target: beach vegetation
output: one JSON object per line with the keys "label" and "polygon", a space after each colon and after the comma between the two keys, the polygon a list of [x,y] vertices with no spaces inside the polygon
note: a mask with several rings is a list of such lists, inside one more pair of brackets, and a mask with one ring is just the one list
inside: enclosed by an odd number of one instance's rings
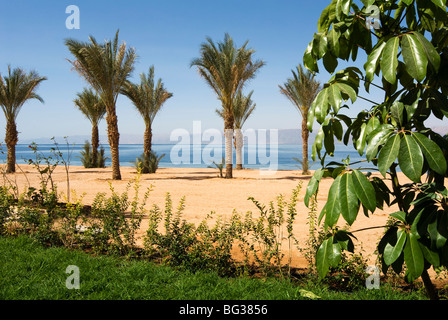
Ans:
{"label": "beach vegetation", "polygon": [[158,170],[159,164],[161,160],[165,155],[166,154],[163,154],[159,156],[155,151],[151,150],[149,154],[144,153],[137,157],[135,161],[132,162],[138,171],[142,173],[154,173]]}
{"label": "beach vegetation", "polygon": [[92,145],[91,145],[89,141],[85,141],[84,145],[83,146],[83,150],[80,151],[80,155],[79,157],[84,168],[105,168],[106,166],[106,162],[109,158],[105,156],[105,151],[104,147],[100,146],[98,150],[97,149],[96,161],[93,160],[93,153],[94,149]]}
{"label": "beach vegetation", "polygon": [[225,34],[224,41],[216,44],[211,38],[207,37],[205,42],[201,44],[200,51],[200,57],[194,59],[189,66],[196,66],[199,74],[213,90],[220,101],[224,117],[225,144],[226,172],[225,178],[233,178],[233,150],[232,145],[234,134],[234,126],[235,122],[234,111],[234,102],[237,95],[242,89],[247,82],[255,77],[257,73],[266,63],[262,60],[252,60],[255,50],[248,48],[248,41],[238,48],[229,34]]}
{"label": "beach vegetation", "polygon": [[164,86],[162,79],[158,79],[156,84],[155,79],[154,66],[151,66],[147,76],[144,72],[140,76],[140,84],[135,84],[129,81],[126,82],[121,91],[122,94],[129,98],[144,120],[145,124],[145,128],[143,150],[143,154],[141,159],[143,164],[141,167],[143,173],[154,173],[157,165],[160,160],[152,150],[152,127],[155,117],[161,110],[165,102],[173,96]]}
{"label": "beach vegetation", "polygon": [[292,70],[293,77],[288,79],[284,84],[279,86],[281,93],[289,99],[299,112],[302,118],[301,126],[302,144],[302,158],[301,162],[302,170],[302,174],[306,175],[310,174],[309,167],[309,155],[308,148],[309,130],[307,125],[308,121],[308,114],[312,103],[319,92],[322,89],[319,81],[315,79],[315,73],[307,69],[305,69],[299,64],[296,68],[296,70]]}
{"label": "beach vegetation", "polygon": [[[256,105],[252,100],[253,91],[249,92],[247,96],[243,95],[242,91],[239,91],[235,98],[234,103],[233,109],[234,115],[234,143],[236,155],[236,170],[242,170],[243,157],[244,137],[242,131],[243,126],[255,109]],[[225,117],[225,113],[223,109],[216,109],[216,112],[224,121]]]}
{"label": "beach vegetation", "polygon": [[92,127],[91,140],[91,145],[86,143],[84,146],[83,162],[84,168],[100,168],[105,166],[100,166],[103,161],[98,159],[99,139],[99,135],[98,126],[100,122],[106,114],[106,109],[104,104],[97,93],[96,93],[91,89],[85,88],[82,92],[77,94],[77,98],[73,101],[75,105],[91,123]]}
{"label": "beach vegetation", "polygon": [[[313,147],[312,158],[321,160],[322,168],[316,171],[308,184],[305,203],[317,192],[322,177],[334,179],[329,192],[328,199],[318,219],[329,231],[318,249],[316,263],[319,275],[323,278],[342,261],[342,252],[353,251],[356,231],[342,230],[337,224],[342,221],[351,226],[362,211],[367,217],[385,206],[397,205],[398,210],[390,215],[393,222],[385,226],[372,226],[386,229],[377,247],[383,273],[391,268],[398,274],[403,273],[409,283],[421,278],[431,299],[439,298],[427,270],[448,266],[448,191],[444,184],[447,173],[447,139],[426,126],[427,121],[431,116],[442,120],[448,116],[447,55],[447,9],[445,1],[391,1],[379,0],[371,1],[333,0],[324,10],[318,22],[318,28],[303,57],[304,65],[313,72],[318,72],[320,60],[326,70],[333,75],[316,97],[309,112],[308,127],[311,131],[315,122],[320,126]],[[365,160],[358,163],[350,162],[349,158],[324,163],[328,156],[334,156],[335,139],[352,145]],[[343,112],[359,99],[364,100],[370,107],[359,112],[354,118]],[[361,85],[368,94],[379,89],[385,98],[376,102],[360,93]],[[351,59],[358,64],[362,58],[363,70],[352,64],[336,72],[339,61]],[[399,180],[398,170],[407,178]]]}
{"label": "beach vegetation", "polygon": [[25,103],[30,100],[35,99],[43,103],[43,100],[36,92],[40,84],[48,78],[42,77],[35,71],[26,72],[26,71],[20,68],[16,68],[12,69],[9,65],[7,76],[2,76],[0,73],[0,106],[4,114],[6,122],[6,130],[5,141],[7,148],[7,164],[6,173],[12,173],[16,172],[16,162],[15,149],[19,140],[16,121],[19,113]]}
{"label": "beach vegetation", "polygon": [[94,37],[90,36],[88,42],[84,42],[73,39],[66,39],[65,43],[70,52],[73,56],[75,60],[68,60],[74,69],[78,72],[80,76],[86,80],[99,96],[106,109],[106,117],[108,137],[111,152],[112,172],[112,180],[121,180],[120,164],[119,159],[119,139],[118,120],[116,110],[116,101],[123,87],[133,71],[137,56],[134,48],[127,48],[125,43],[119,44],[118,38],[119,32],[118,30],[113,40],[105,40],[104,44],[99,44]]}

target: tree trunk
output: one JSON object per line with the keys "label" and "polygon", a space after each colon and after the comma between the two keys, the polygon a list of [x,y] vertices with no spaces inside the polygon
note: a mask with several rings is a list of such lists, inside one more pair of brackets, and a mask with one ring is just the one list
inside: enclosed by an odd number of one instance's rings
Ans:
{"label": "tree trunk", "polygon": [[226,111],[225,119],[224,123],[225,145],[225,149],[226,171],[225,179],[229,179],[233,178],[233,146],[232,148],[234,125],[234,119],[233,112],[230,112]]}
{"label": "tree trunk", "polygon": [[303,158],[302,162],[302,174],[304,175],[308,175],[309,173],[308,149],[308,145],[309,131],[307,125],[307,113],[303,113],[302,126],[302,137],[303,151],[302,158]]}
{"label": "tree trunk", "polygon": [[112,170],[112,180],[121,180],[121,176],[119,158],[119,139],[118,122],[117,117],[115,113],[115,109],[113,110],[108,110],[106,118],[107,123],[108,127],[108,138],[111,152]]}
{"label": "tree trunk", "polygon": [[18,141],[18,133],[16,127],[15,121],[14,120],[10,121],[8,119],[6,126],[6,134],[5,141],[7,148],[7,166],[6,173],[14,173],[16,172],[15,165],[16,161],[15,156],[15,148]]}
{"label": "tree trunk", "polygon": [[422,279],[429,298],[432,300],[439,300],[439,298],[434,286],[431,280],[427,271],[428,270],[424,270],[421,276]]}
{"label": "tree trunk", "polygon": [[146,155],[150,155],[152,148],[152,128],[150,123],[147,123],[146,126],[144,134],[144,147],[143,145],[144,152]]}
{"label": "tree trunk", "polygon": [[99,136],[98,127],[95,123],[92,127],[92,133],[91,140],[92,150],[91,167],[93,168],[97,168],[98,166],[98,154],[99,140]]}
{"label": "tree trunk", "polygon": [[244,142],[243,137],[242,130],[240,129],[236,129],[235,132],[235,140],[236,160],[236,170],[242,170],[243,168],[242,164],[243,162],[243,156],[242,151]]}
{"label": "tree trunk", "polygon": [[152,147],[152,130],[151,123],[147,122],[144,134],[144,145],[143,147],[144,151],[144,155],[143,159],[144,163],[142,165],[142,169],[141,173],[146,174],[146,173],[150,173],[150,169],[149,166]]}

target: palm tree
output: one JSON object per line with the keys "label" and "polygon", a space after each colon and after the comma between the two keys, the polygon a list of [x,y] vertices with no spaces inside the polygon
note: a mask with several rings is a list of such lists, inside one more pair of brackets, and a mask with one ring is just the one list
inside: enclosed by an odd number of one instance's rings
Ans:
{"label": "palm tree", "polygon": [[40,83],[48,78],[44,77],[40,77],[37,72],[33,71],[27,73],[23,70],[19,68],[12,69],[8,65],[8,77],[3,78],[0,74],[0,105],[5,115],[6,121],[6,131],[5,142],[7,146],[7,173],[14,173],[16,160],[15,157],[15,147],[18,141],[18,133],[16,123],[17,117],[22,107],[27,100],[36,99],[43,103],[42,98],[35,92]]}
{"label": "palm tree", "polygon": [[[235,98],[233,107],[234,117],[235,120],[234,125],[235,135],[234,144],[236,152],[236,169],[239,170],[243,169],[242,164],[242,150],[244,143],[244,138],[242,132],[242,128],[245,122],[255,109],[256,105],[251,99],[253,92],[252,90],[246,97],[240,90]],[[216,111],[219,116],[224,119],[225,114],[223,110],[217,110]]]}
{"label": "palm tree", "polygon": [[174,95],[167,91],[164,86],[162,79],[158,79],[157,83],[155,83],[154,76],[154,66],[151,66],[147,76],[144,72],[140,76],[140,84],[135,84],[127,81],[121,91],[121,93],[129,98],[143,118],[145,123],[144,144],[144,154],[148,160],[152,150],[152,126],[154,119],[166,101]]}
{"label": "palm tree", "polygon": [[292,70],[293,78],[288,78],[283,86],[279,86],[281,93],[285,95],[294,105],[300,113],[302,117],[302,122],[301,126],[302,130],[302,137],[303,149],[302,174],[309,174],[308,149],[308,145],[309,131],[307,126],[308,114],[310,107],[316,96],[321,89],[320,81],[315,80],[315,74],[308,70],[304,71],[303,67],[299,64],[296,68],[296,71]]}
{"label": "palm tree", "polygon": [[99,140],[98,124],[102,120],[106,113],[106,109],[104,104],[97,94],[91,89],[85,88],[82,92],[77,94],[77,97],[74,101],[75,106],[80,110],[91,123],[92,127],[91,141],[92,149],[91,160],[90,167],[97,167]]}
{"label": "palm tree", "polygon": [[66,39],[65,43],[76,60],[70,62],[75,70],[85,79],[98,94],[106,108],[106,117],[109,143],[111,152],[112,168],[112,179],[117,180],[121,180],[119,157],[119,139],[118,122],[116,112],[116,103],[121,90],[126,81],[131,74],[134,68],[134,63],[137,57],[134,48],[126,48],[124,41],[120,46],[118,42],[118,30],[113,41],[106,40],[104,44],[99,44],[93,36],[88,37],[90,42],[82,42],[72,39]]}
{"label": "palm tree", "polygon": [[225,34],[224,42],[221,42],[216,45],[211,38],[207,37],[206,42],[201,45],[200,52],[200,57],[193,60],[190,66],[197,66],[199,75],[205,79],[207,84],[212,88],[221,102],[224,114],[225,145],[226,163],[226,178],[232,178],[233,156],[232,144],[234,125],[234,120],[233,103],[237,94],[244,86],[247,81],[254,78],[257,71],[266,64],[261,60],[252,61],[252,57],[255,51],[247,48],[248,42],[247,40],[242,47],[236,48],[232,39],[229,34]]}

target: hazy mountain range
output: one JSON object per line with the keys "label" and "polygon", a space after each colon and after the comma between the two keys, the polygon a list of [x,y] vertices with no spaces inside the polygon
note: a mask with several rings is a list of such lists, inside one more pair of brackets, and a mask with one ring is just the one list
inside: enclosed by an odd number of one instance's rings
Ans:
{"label": "hazy mountain range", "polygon": [[[280,129],[278,132],[278,144],[302,144],[301,131],[300,129]],[[120,134],[120,144],[143,144],[143,135],[129,134]],[[153,134],[153,144],[176,144],[178,141],[170,141],[170,134]],[[33,139],[28,139],[20,140],[18,144],[29,144],[32,142],[39,144],[49,144],[53,143],[50,137],[41,137]],[[69,136],[68,139],[69,143],[82,144],[86,141],[90,141],[90,136],[86,135]],[[436,132],[443,135],[448,134],[448,126],[438,126],[431,128]],[[66,143],[64,137],[55,137],[55,140],[60,144]],[[100,144],[107,144],[107,136],[100,136]],[[310,134],[309,140],[310,144],[315,139],[316,130]],[[269,144],[269,131],[268,129],[267,141]],[[207,140],[202,143],[209,143]],[[193,141],[191,137],[190,141]]]}

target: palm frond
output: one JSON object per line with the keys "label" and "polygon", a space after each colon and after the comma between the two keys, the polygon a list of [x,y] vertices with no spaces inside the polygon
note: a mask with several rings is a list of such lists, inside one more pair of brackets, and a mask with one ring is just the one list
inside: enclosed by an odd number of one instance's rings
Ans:
{"label": "palm frond", "polygon": [[35,99],[43,103],[43,99],[35,92],[40,84],[48,78],[42,77],[36,72],[34,70],[27,73],[21,68],[16,68],[12,69],[11,66],[8,66],[8,76],[4,77],[0,75],[0,106],[4,113],[7,120],[11,121],[15,121],[22,107],[27,100]]}

